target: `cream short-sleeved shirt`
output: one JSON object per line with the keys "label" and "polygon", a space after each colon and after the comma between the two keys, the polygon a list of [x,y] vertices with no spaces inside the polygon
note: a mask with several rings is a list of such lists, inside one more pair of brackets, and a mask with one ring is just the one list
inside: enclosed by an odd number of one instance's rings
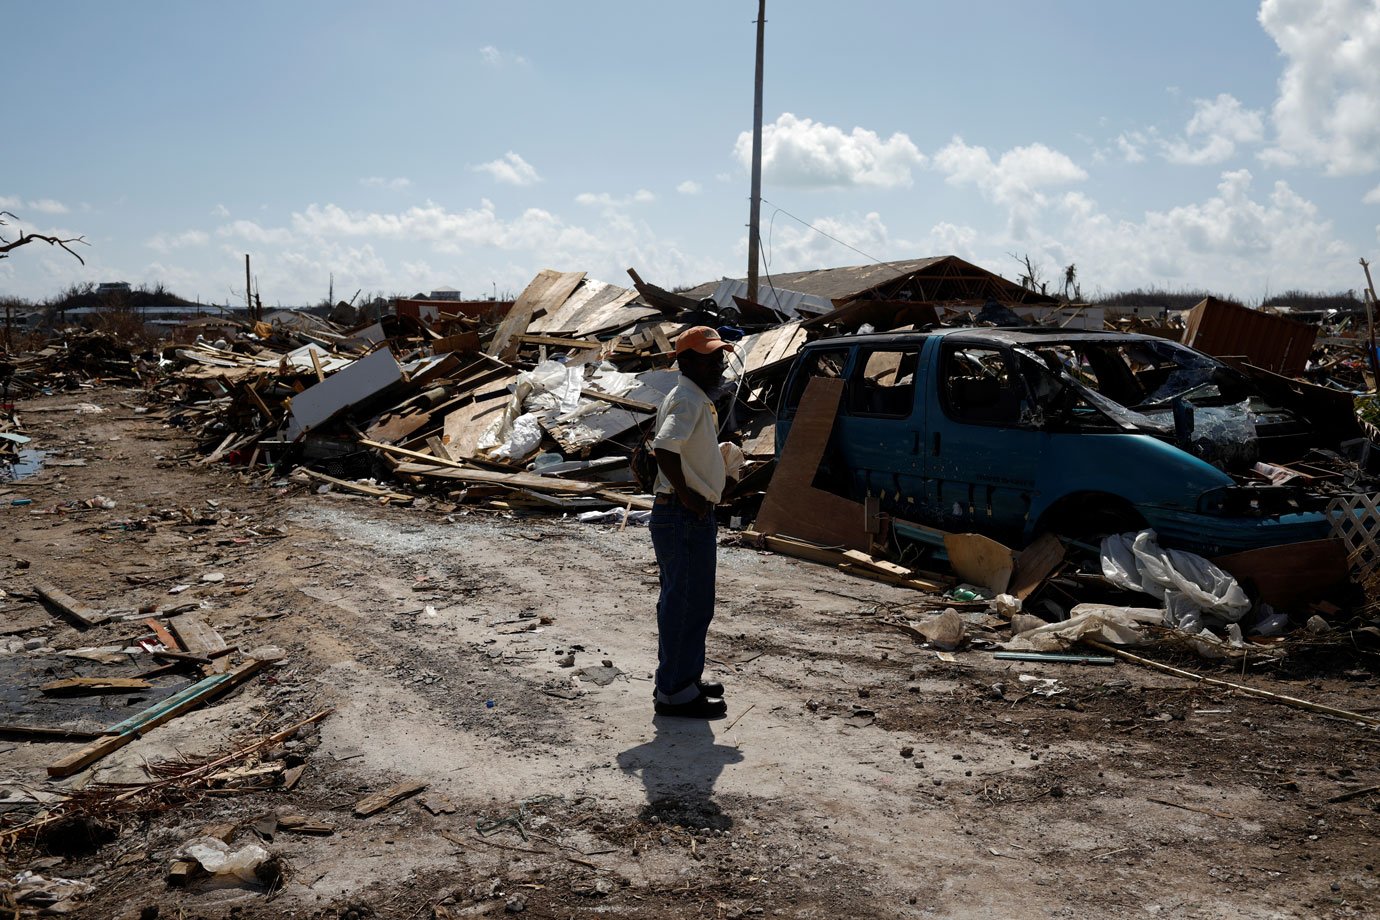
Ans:
{"label": "cream short-sleeved shirt", "polygon": [[[688,486],[713,503],[720,502],[726,481],[726,468],[719,445],[717,412],[712,401],[700,387],[682,374],[675,388],[669,393],[658,411],[655,435],[651,443],[653,450],[666,450],[680,455],[682,469]],[[675,490],[669,480],[659,470],[655,486],[656,493],[671,493]]]}

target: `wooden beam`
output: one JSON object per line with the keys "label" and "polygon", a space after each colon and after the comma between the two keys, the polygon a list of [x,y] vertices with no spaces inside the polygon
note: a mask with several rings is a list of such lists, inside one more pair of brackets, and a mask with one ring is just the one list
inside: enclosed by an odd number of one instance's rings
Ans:
{"label": "wooden beam", "polygon": [[49,582],[39,579],[33,579],[33,584],[36,594],[65,617],[81,628],[88,628],[101,624],[109,618],[105,613],[75,599]]}
{"label": "wooden beam", "polygon": [[97,741],[51,764],[47,769],[48,775],[57,778],[73,775],[118,749],[122,748],[154,728],[171,720],[214,697],[246,681],[265,666],[264,662],[252,659],[226,673],[207,678],[160,702],[108,730],[109,734]]}

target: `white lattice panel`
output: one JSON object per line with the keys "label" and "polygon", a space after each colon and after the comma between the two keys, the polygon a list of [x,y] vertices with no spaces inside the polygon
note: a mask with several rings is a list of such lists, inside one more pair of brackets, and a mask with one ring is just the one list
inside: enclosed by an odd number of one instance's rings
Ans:
{"label": "white lattice panel", "polygon": [[1335,498],[1327,507],[1327,515],[1331,523],[1333,536],[1342,540],[1347,547],[1349,560],[1353,571],[1367,575],[1380,568],[1380,494],[1366,494],[1356,493]]}

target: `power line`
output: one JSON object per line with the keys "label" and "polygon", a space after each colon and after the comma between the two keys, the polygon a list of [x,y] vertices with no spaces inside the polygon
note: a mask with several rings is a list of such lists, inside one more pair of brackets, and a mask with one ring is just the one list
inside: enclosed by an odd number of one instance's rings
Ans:
{"label": "power line", "polygon": [[776,209],[776,211],[785,215],[834,242],[851,250],[878,264],[885,264],[882,260],[851,245],[837,238],[780,207],[762,197],[763,202]]}

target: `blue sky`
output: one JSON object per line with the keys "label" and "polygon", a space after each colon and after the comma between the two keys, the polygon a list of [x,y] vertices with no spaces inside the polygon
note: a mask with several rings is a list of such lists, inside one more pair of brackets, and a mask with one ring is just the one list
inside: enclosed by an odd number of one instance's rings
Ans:
{"label": "blue sky", "polygon": [[[628,266],[665,287],[745,274],[754,0],[537,2],[78,3],[8,4],[5,14],[6,129],[0,154],[0,206],[21,218],[3,230],[86,236],[86,266],[37,242],[0,261],[0,293],[43,299],[78,281],[130,280],[214,302],[243,299],[243,253],[250,253],[265,304],[320,301],[334,272],[336,296],[459,288],[467,295],[517,290],[546,266],[626,285]],[[1154,5],[1060,0],[835,3],[823,0],[768,0],[763,237],[772,272],[864,262],[954,253],[1012,278],[1026,253],[1052,278],[1073,262],[1087,296],[1131,287],[1208,288],[1252,301],[1293,288],[1334,291],[1360,287],[1359,259],[1380,249],[1380,0],[1163,0]]]}

